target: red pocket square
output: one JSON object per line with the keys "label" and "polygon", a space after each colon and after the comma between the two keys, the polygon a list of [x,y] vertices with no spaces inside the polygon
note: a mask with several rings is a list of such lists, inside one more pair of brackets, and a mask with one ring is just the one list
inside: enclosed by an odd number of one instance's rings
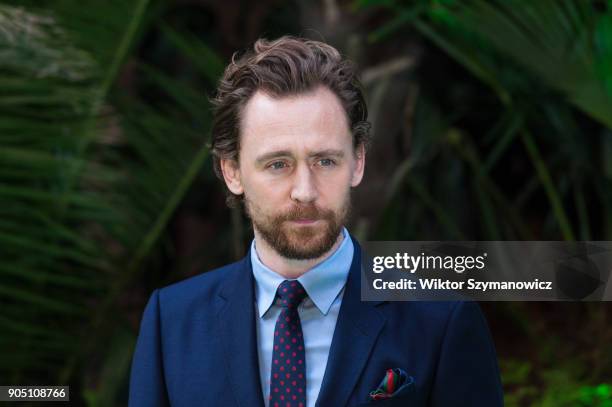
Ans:
{"label": "red pocket square", "polygon": [[380,400],[390,398],[407,392],[414,384],[414,379],[412,376],[408,376],[405,371],[399,368],[394,368],[386,370],[385,376],[376,390],[374,390],[369,394],[370,400]]}

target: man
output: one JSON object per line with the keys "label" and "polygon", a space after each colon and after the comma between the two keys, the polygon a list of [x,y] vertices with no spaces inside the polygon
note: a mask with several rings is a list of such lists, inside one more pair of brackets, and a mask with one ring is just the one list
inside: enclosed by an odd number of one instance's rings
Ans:
{"label": "man", "polygon": [[254,238],[247,256],[241,261],[154,291],[145,310],[131,370],[130,406],[395,406],[502,406],[503,402],[495,352],[482,314],[473,302],[361,302],[360,297],[360,247],[344,227],[349,212],[351,188],[362,182],[369,132],[365,103],[352,65],[328,44],[285,36],[273,42],[258,40],[252,51],[229,63],[216,95],[212,142],[215,171],[224,180],[230,204],[242,204],[253,224]]}

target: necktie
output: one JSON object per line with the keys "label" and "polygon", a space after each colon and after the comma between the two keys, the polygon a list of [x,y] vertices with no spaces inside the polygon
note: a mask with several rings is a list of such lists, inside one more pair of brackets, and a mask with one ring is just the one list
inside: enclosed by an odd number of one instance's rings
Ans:
{"label": "necktie", "polygon": [[276,304],[282,307],[281,311],[275,326],[270,386],[269,407],[306,407],[306,385],[305,352],[301,323],[297,308],[306,296],[305,290],[297,280],[285,280],[278,286]]}

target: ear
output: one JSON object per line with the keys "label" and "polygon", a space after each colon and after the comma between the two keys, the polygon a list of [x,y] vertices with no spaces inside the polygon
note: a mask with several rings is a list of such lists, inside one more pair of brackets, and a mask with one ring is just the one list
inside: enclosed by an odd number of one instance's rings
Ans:
{"label": "ear", "polygon": [[233,159],[220,159],[220,166],[223,174],[224,180],[228,188],[233,194],[238,195],[243,194],[244,190],[241,180],[240,174],[239,165],[237,161]]}
{"label": "ear", "polygon": [[355,168],[354,166],[351,182],[351,186],[354,187],[358,186],[363,178],[365,165],[365,147],[363,143],[360,143],[355,150]]}

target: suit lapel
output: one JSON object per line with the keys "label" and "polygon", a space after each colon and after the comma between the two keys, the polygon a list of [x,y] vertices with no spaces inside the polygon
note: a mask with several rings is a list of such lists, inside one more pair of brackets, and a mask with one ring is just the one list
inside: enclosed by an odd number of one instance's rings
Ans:
{"label": "suit lapel", "polygon": [[217,322],[221,341],[224,345],[225,358],[231,390],[234,394],[238,405],[246,407],[264,407],[261,385],[258,359],[254,304],[254,283],[249,254],[234,269],[234,275],[229,277],[226,284],[221,290],[220,295],[225,301],[217,315]]}
{"label": "suit lapel", "polygon": [[352,238],[355,250],[333,337],[326,369],[316,406],[342,406],[346,405],[364,367],[379,334],[385,322],[383,315],[375,309],[376,302],[362,302],[360,296],[361,251],[356,239]]}

